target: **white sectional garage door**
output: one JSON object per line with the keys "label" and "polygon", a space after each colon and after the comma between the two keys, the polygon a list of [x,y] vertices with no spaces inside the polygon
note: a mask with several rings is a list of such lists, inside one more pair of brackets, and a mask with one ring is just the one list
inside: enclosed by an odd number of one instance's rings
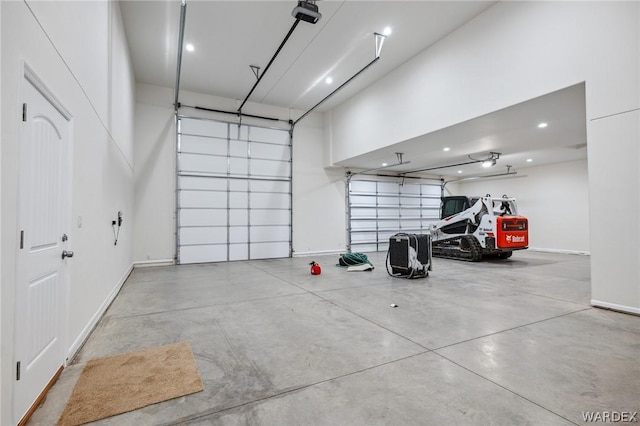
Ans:
{"label": "white sectional garage door", "polygon": [[348,226],[349,248],[354,252],[386,251],[388,247],[389,237],[400,232],[414,234],[429,232],[430,224],[438,220],[441,198],[441,192],[440,185],[406,179],[390,178],[377,180],[373,179],[354,178],[349,181],[348,192]]}
{"label": "white sectional garage door", "polygon": [[288,131],[195,118],[179,117],[178,122],[177,188],[177,257],[180,264],[255,259],[289,257],[291,252],[291,139]]}

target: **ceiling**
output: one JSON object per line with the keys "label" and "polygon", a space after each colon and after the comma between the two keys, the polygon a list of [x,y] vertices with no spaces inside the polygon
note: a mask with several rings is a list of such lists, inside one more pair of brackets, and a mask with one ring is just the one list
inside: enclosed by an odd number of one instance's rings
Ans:
{"label": "ceiling", "polygon": [[[249,99],[253,102],[307,111],[375,58],[375,32],[382,33],[387,26],[393,31],[386,39],[378,61],[317,109],[325,111],[338,105],[373,83],[493,5],[494,1],[424,1],[325,0],[316,2],[323,17],[316,25],[301,21]],[[517,168],[586,158],[584,86],[578,85],[446,129],[348,160],[339,165],[352,168],[373,168],[397,162],[396,152],[404,152],[404,160],[412,163],[388,169],[396,172],[467,162],[469,153],[479,158],[491,151],[502,153],[495,170],[509,164]],[[264,69],[295,21],[290,12],[297,4],[296,0],[226,1],[187,0],[184,42],[194,44],[194,52],[184,51],[179,89],[243,101],[256,81],[251,64]],[[180,13],[180,0],[163,1],[120,1],[123,19],[137,82],[169,87],[175,86]],[[464,176],[485,171],[476,164],[432,171],[437,175]],[[548,128],[538,130],[536,120],[548,122]],[[331,84],[326,83],[326,76],[334,79]],[[441,151],[445,146],[451,149],[447,152]]]}

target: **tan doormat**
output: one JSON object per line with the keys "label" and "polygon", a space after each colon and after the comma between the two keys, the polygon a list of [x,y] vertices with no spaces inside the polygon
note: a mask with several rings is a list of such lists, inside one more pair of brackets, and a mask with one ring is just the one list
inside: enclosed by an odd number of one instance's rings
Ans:
{"label": "tan doormat", "polygon": [[159,402],[202,391],[204,387],[189,343],[183,342],[129,353],[92,360],[85,366],[61,417],[58,426],[77,425],[82,424],[138,409]]}

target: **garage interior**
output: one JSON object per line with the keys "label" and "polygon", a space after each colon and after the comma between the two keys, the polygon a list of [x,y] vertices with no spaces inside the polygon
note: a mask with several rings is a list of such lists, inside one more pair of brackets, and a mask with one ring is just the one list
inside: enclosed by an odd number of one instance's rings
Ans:
{"label": "garage interior", "polygon": [[[113,424],[583,424],[594,416],[634,416],[640,399],[640,212],[640,3],[635,2],[223,1],[4,2],[0,3],[2,107],[2,247],[0,424],[54,424],[59,419],[84,367],[93,359],[184,341],[190,342],[205,390],[94,422]],[[519,213],[529,219],[529,247],[508,258],[467,262],[435,257],[429,277],[411,280],[390,277],[385,266],[390,237],[398,232],[424,234],[440,219],[440,196],[486,194],[515,196]],[[365,252],[376,269],[352,273],[336,265],[341,253]],[[62,141],[56,155],[29,141],[36,137]],[[61,132],[38,133],[40,112]],[[320,276],[309,273],[312,260],[323,268]],[[48,264],[54,273],[32,267]]]}

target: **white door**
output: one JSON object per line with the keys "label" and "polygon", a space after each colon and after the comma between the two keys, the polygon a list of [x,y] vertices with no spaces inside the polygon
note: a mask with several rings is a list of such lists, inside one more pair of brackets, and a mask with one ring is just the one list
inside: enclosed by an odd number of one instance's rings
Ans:
{"label": "white door", "polygon": [[62,251],[66,249],[69,220],[70,166],[70,122],[25,76],[22,92],[24,102],[20,144],[17,267],[15,355],[14,421],[19,421],[25,414],[65,362],[65,344],[63,336],[66,325],[65,303],[67,288],[65,280],[65,260]]}

